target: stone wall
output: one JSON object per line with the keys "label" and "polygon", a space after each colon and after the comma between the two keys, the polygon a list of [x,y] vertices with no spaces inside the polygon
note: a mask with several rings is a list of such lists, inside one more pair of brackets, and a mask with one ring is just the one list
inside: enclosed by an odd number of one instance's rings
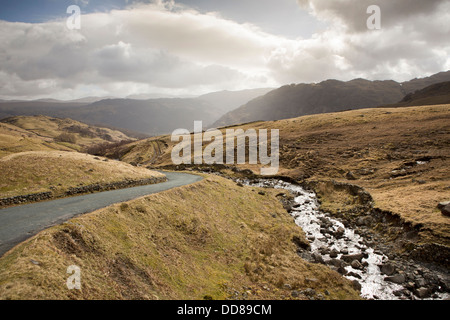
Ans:
{"label": "stone wall", "polygon": [[35,202],[48,200],[53,198],[53,193],[51,192],[40,192],[42,193],[29,194],[25,195],[21,195],[13,197],[5,198],[0,199],[0,207],[27,203],[30,202]]}
{"label": "stone wall", "polygon": [[90,193],[98,192],[121,189],[140,186],[161,183],[167,181],[166,177],[155,177],[151,178],[136,180],[127,179],[122,181],[105,184],[95,184],[84,186],[70,188],[66,191],[60,196],[55,196],[53,192],[44,192],[32,194],[22,195],[13,197],[5,198],[0,199],[0,207],[4,207],[14,205],[18,205],[28,203],[36,202],[65,197]]}

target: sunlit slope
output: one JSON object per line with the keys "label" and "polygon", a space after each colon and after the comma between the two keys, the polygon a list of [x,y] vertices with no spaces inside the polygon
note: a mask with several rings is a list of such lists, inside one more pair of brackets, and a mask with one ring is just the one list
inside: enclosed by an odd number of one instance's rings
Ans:
{"label": "sunlit slope", "polygon": [[[228,298],[267,299],[308,299],[303,294],[292,295],[293,290],[299,292],[308,288],[314,289],[315,294],[327,299],[359,299],[359,294],[352,289],[350,281],[323,265],[307,263],[297,255],[297,245],[292,241],[295,236],[298,242],[306,242],[303,232],[293,221],[278,199],[280,190],[266,190],[263,195],[258,188],[241,187],[232,181],[209,175],[203,181],[106,208],[74,219],[60,226],[46,230],[12,250],[0,259],[0,299],[224,299]],[[77,265],[81,271],[81,290],[68,290],[66,283],[68,277],[67,268],[71,265]]]}

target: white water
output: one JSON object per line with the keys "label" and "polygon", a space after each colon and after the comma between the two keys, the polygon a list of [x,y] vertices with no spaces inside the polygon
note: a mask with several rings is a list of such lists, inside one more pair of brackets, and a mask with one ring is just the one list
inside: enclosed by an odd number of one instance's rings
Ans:
{"label": "white water", "polygon": [[[362,259],[362,263],[366,265],[363,270],[356,269],[351,266],[345,266],[347,272],[359,275],[360,279],[354,276],[346,275],[344,276],[351,280],[357,280],[361,285],[361,296],[368,299],[395,300],[400,299],[392,293],[405,287],[391,282],[383,281],[386,276],[381,273],[379,266],[388,260],[386,255],[375,253],[373,248],[370,248],[365,245],[362,237],[354,232],[351,228],[348,228],[339,221],[319,211],[319,204],[315,193],[306,191],[302,187],[282,181],[262,180],[260,182],[250,184],[253,186],[290,190],[295,196],[295,202],[296,206],[292,210],[291,214],[294,218],[296,224],[302,228],[306,235],[310,239],[311,249],[311,253],[320,253],[321,248],[335,249],[339,253],[336,259],[341,258],[343,251],[347,254],[353,254],[366,253],[368,257]],[[333,231],[337,231],[341,227],[344,231],[343,235],[337,238],[331,233],[321,234],[321,219],[326,220],[331,222]],[[325,262],[331,259],[329,254],[321,254]],[[249,181],[240,181],[241,183],[250,185]]]}

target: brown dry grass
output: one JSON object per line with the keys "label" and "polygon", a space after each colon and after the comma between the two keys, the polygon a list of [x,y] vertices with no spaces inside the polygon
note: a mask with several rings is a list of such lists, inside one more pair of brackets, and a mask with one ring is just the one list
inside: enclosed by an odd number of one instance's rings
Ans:
{"label": "brown dry grass", "polygon": [[[80,151],[86,147],[105,142],[127,140],[134,140],[119,131],[92,126],[70,119],[62,119],[43,116],[17,116],[11,118],[5,119],[0,122],[0,157],[8,154],[27,151],[49,151],[53,150],[76,151]],[[70,131],[74,127],[90,132],[90,136]],[[57,138],[63,134],[71,136],[71,142],[62,142]],[[110,140],[104,140],[107,135]]]}
{"label": "brown dry grass", "polygon": [[101,184],[122,181],[126,179],[142,179],[163,176],[162,174],[143,168],[138,168],[122,162],[113,161],[75,152],[39,151],[32,151],[13,154],[0,158],[0,170],[1,174],[0,183],[0,198],[3,198],[33,193],[53,191],[56,196],[65,192],[69,187],[77,187],[81,185],[89,185],[97,183]]}
{"label": "brown dry grass", "polygon": [[10,124],[0,122],[0,157],[14,153],[28,151],[52,151],[56,150],[73,151],[73,149],[58,143],[54,143],[52,139],[45,139],[33,133]]}
{"label": "brown dry grass", "polygon": [[[276,197],[279,191],[266,190],[266,195],[260,195],[257,188],[241,187],[228,180],[213,176],[209,176],[200,182],[110,207],[76,218],[62,225],[46,230],[12,250],[0,259],[0,299],[201,299],[208,295],[214,299],[237,298],[245,295],[250,299],[291,299],[290,291],[283,284],[289,284],[295,289],[313,288],[327,299],[358,299],[360,295],[351,288],[350,282],[325,266],[308,263],[298,257],[292,238],[296,236],[305,241],[303,231],[295,225]],[[81,268],[82,290],[68,290],[66,286],[66,268],[74,264]]]}
{"label": "brown dry grass", "polygon": [[[365,188],[374,197],[376,207],[399,214],[405,220],[414,224],[422,224],[422,241],[433,242],[450,245],[450,221],[437,210],[437,203],[450,200],[450,105],[439,105],[402,108],[389,108],[367,109],[336,113],[313,115],[279,121],[259,122],[234,127],[259,129],[280,129],[280,155],[281,167],[279,173],[299,179],[314,180],[336,180],[355,184]],[[158,160],[157,165],[163,166],[172,164],[170,155],[173,145],[168,135],[157,139],[167,142],[169,146]],[[427,163],[410,167],[405,165],[425,157],[430,157],[431,161]],[[351,170],[358,180],[348,180],[345,174]],[[240,167],[252,169],[259,174],[258,166],[245,165]],[[127,161],[136,160],[132,150],[127,156]]]}

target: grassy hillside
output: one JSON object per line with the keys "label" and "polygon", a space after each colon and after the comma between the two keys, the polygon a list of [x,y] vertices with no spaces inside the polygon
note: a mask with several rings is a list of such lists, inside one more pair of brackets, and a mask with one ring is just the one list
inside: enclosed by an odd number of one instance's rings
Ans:
{"label": "grassy hillside", "polygon": [[28,151],[52,151],[56,150],[69,151],[73,151],[75,147],[72,147],[56,142],[51,138],[44,138],[34,133],[10,124],[0,122],[0,157],[14,153]]}
{"label": "grassy hillside", "polygon": [[450,82],[441,82],[443,83],[434,84],[423,89],[407,95],[403,100],[396,104],[389,106],[390,107],[401,107],[410,106],[427,105],[450,104]]}
{"label": "grassy hillside", "polygon": [[106,142],[116,142],[124,140],[134,140],[118,130],[114,130],[107,128],[92,126],[67,118],[63,119],[44,116],[17,116],[1,120],[1,124],[6,124],[10,127],[14,126],[15,131],[21,133],[25,131],[35,138],[42,140],[41,145],[43,142],[57,144],[64,147],[79,151],[91,145]]}
{"label": "grassy hillside", "polygon": [[128,179],[138,180],[147,178],[163,176],[162,174],[143,168],[138,168],[123,162],[113,161],[75,152],[41,151],[35,151],[33,152],[25,152],[13,154],[0,158],[0,170],[2,173],[0,181],[0,198],[4,198],[28,194],[51,191],[57,196],[62,194],[71,187],[87,186],[96,183],[103,184],[121,181]]}
{"label": "grassy hillside", "polygon": [[[394,212],[413,225],[421,225],[421,241],[439,243],[450,246],[450,222],[436,207],[439,201],[449,201],[450,173],[450,105],[402,108],[386,108],[368,109],[308,116],[280,121],[258,122],[236,127],[259,129],[280,129],[280,174],[307,181],[339,181],[355,184],[365,188],[374,198],[376,207]],[[173,145],[168,135],[157,138],[168,146],[153,165],[157,167],[172,164],[170,155]],[[129,152],[122,157],[128,161],[138,161],[137,148],[130,148]],[[252,169],[259,173],[258,167],[246,165],[240,167]],[[148,157],[139,162],[148,163]],[[344,202],[338,205],[345,207]]]}
{"label": "grassy hillside", "polygon": [[[290,299],[292,291],[310,288],[327,299],[359,299],[358,293],[352,289],[350,282],[326,266],[307,263],[296,254],[296,246],[292,240],[294,236],[304,242],[304,234],[283,208],[276,196],[280,191],[265,190],[265,195],[258,194],[259,188],[241,187],[228,180],[213,176],[209,176],[201,182],[106,208],[74,219],[62,225],[46,230],[12,250],[0,259],[0,299],[201,299],[205,298]],[[69,276],[66,271],[71,264],[81,267],[81,290],[67,290],[66,281]],[[297,299],[307,299],[301,294]]]}

